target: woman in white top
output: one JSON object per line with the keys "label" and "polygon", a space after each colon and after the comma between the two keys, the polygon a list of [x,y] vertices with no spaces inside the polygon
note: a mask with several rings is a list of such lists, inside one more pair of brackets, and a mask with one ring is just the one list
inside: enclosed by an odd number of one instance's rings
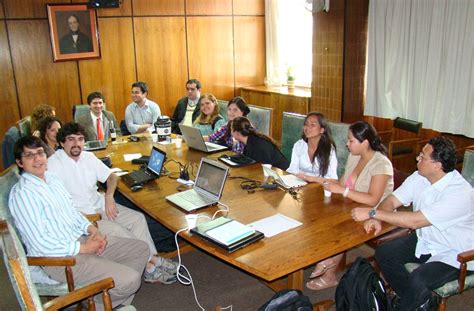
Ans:
{"label": "woman in white top", "polygon": [[295,143],[293,147],[290,167],[286,170],[290,173],[294,174],[303,179],[310,182],[322,182],[322,178],[337,179],[337,162],[335,145],[332,138],[330,129],[327,121],[323,114],[316,112],[310,112],[306,117],[304,124],[302,138]]}

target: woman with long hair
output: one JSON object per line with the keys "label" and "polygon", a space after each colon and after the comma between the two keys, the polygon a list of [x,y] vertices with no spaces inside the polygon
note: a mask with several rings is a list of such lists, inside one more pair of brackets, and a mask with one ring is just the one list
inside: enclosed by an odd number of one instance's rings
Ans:
{"label": "woman with long hair", "polygon": [[205,94],[200,97],[200,113],[194,122],[193,126],[199,129],[202,135],[210,135],[212,134],[226,124],[225,120],[219,113],[219,108],[217,100],[215,96],[211,94]]}
{"label": "woman with long hair", "polygon": [[[346,165],[344,174],[339,180],[329,179],[324,179],[321,181],[325,189],[335,194],[340,194],[345,197],[359,203],[376,207],[381,201],[393,191],[393,168],[391,163],[387,156],[386,148],[382,144],[379,136],[373,126],[366,122],[359,121],[352,124],[349,128],[347,146],[350,152]],[[310,289],[319,290],[335,286],[339,283],[336,274],[336,269],[341,261],[343,254],[339,254],[318,263],[315,269],[311,275],[312,280],[305,285]]]}
{"label": "woman with long hair", "polygon": [[336,149],[327,120],[322,113],[315,112],[310,112],[306,117],[304,122],[302,138],[295,143],[293,147],[291,161],[290,165],[287,171],[294,174],[300,178],[310,182],[317,182],[322,180],[322,178],[337,179],[337,164]]}
{"label": "woman with long hair", "polygon": [[220,144],[221,145],[230,147],[235,153],[242,154],[244,150],[244,145],[239,142],[234,143],[231,133],[231,122],[237,117],[246,116],[250,113],[250,109],[245,101],[242,97],[238,96],[230,100],[227,106],[227,110],[228,122],[222,126],[219,130],[208,136],[203,136],[204,140]]}
{"label": "woman with long hair", "polygon": [[246,117],[237,117],[232,121],[231,128],[232,137],[245,146],[243,154],[248,157],[258,162],[265,164],[270,164],[283,170],[285,170],[290,166],[288,161],[281,152],[273,139],[257,131]]}
{"label": "woman with long hair", "polygon": [[39,121],[38,128],[39,136],[46,146],[45,151],[48,157],[52,155],[58,149],[59,145],[57,138],[57,134],[62,125],[61,121],[57,118],[53,116],[47,116]]}

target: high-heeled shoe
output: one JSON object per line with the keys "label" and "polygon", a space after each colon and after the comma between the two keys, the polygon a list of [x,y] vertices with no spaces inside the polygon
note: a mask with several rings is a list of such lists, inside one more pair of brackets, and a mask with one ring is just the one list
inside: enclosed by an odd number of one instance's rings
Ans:
{"label": "high-heeled shoe", "polygon": [[305,284],[308,289],[315,290],[322,290],[328,288],[333,287],[338,285],[338,281],[336,280],[332,282],[329,282],[322,278],[323,277],[317,277],[319,278],[315,278]]}
{"label": "high-heeled shoe", "polygon": [[318,263],[313,271],[310,276],[310,279],[312,279],[320,276],[324,274],[329,270],[335,267],[336,266],[335,263],[331,260],[332,261],[327,261],[328,264],[327,265],[325,261]]}

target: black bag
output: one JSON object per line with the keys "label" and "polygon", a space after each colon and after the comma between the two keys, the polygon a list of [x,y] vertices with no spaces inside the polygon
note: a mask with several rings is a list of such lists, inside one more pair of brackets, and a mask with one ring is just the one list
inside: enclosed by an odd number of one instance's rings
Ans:
{"label": "black bag", "polygon": [[308,297],[302,294],[301,290],[290,290],[286,289],[278,292],[266,303],[259,308],[258,311],[312,311],[313,307]]}
{"label": "black bag", "polygon": [[383,281],[382,280],[365,258],[358,257],[354,263],[344,275],[340,281],[335,293],[336,307],[336,311],[368,311],[375,310],[386,311],[388,310],[387,299]]}

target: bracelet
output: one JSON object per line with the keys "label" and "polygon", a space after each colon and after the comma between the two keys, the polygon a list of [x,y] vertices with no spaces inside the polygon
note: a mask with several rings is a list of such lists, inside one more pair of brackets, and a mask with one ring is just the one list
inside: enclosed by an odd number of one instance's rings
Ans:
{"label": "bracelet", "polygon": [[350,189],[349,187],[346,187],[343,193],[343,197],[347,197],[349,193]]}

